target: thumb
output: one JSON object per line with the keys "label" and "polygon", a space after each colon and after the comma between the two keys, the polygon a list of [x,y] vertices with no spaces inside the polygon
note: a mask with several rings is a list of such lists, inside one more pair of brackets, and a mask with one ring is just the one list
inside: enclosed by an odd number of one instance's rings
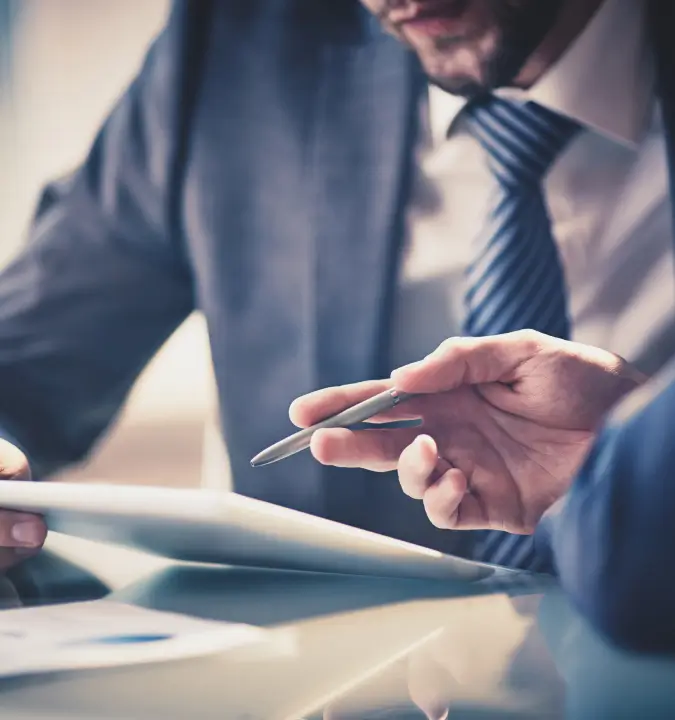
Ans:
{"label": "thumb", "polygon": [[451,338],[445,341],[432,353],[422,360],[394,370],[391,375],[397,389],[404,392],[417,393],[433,393],[447,391],[463,385],[494,383],[508,383],[516,380],[518,367],[538,353],[549,339],[545,335],[532,331],[519,331],[506,334],[480,338],[464,337]]}

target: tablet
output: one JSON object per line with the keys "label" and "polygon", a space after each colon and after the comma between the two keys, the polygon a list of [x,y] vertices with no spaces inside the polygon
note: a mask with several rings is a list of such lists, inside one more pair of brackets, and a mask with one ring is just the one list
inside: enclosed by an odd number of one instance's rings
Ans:
{"label": "tablet", "polygon": [[495,567],[446,555],[439,552],[225,491],[49,482],[40,483],[0,481],[0,507],[44,514],[50,529],[85,538],[117,544],[175,560],[230,565],[391,577],[472,581],[485,578],[495,571]]}

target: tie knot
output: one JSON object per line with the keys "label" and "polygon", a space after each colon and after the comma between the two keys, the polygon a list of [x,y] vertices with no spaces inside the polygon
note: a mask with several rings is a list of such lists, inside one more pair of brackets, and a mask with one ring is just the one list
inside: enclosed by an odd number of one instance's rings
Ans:
{"label": "tie knot", "polygon": [[488,153],[492,170],[502,184],[508,185],[534,183],[539,183],[555,159],[579,129],[578,123],[533,102],[519,103],[492,96],[487,96],[468,105],[464,112],[468,128]]}

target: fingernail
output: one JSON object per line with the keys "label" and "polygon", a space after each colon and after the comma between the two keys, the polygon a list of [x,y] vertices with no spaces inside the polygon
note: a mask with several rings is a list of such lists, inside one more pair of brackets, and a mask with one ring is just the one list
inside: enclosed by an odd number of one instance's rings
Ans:
{"label": "fingernail", "polygon": [[21,522],[16,524],[12,527],[11,534],[13,539],[22,545],[32,547],[38,547],[43,540],[43,529],[38,523],[30,522]]}

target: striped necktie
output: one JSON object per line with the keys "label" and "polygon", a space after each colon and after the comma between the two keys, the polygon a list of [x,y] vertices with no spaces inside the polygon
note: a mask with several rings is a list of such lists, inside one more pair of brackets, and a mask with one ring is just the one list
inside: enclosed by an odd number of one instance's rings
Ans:
{"label": "striped necktie", "polygon": [[[464,334],[472,336],[484,336],[524,329],[534,329],[553,336],[568,338],[570,334],[563,270],[554,239],[542,186],[543,178],[555,159],[579,128],[578,124],[532,102],[520,104],[490,96],[471,104],[463,111],[467,129],[480,143],[486,152],[490,169],[496,182],[485,226],[475,241],[473,259],[466,272],[466,315]],[[488,562],[533,570],[538,569],[532,536],[514,535],[499,531],[485,531],[480,533],[475,557]]]}

